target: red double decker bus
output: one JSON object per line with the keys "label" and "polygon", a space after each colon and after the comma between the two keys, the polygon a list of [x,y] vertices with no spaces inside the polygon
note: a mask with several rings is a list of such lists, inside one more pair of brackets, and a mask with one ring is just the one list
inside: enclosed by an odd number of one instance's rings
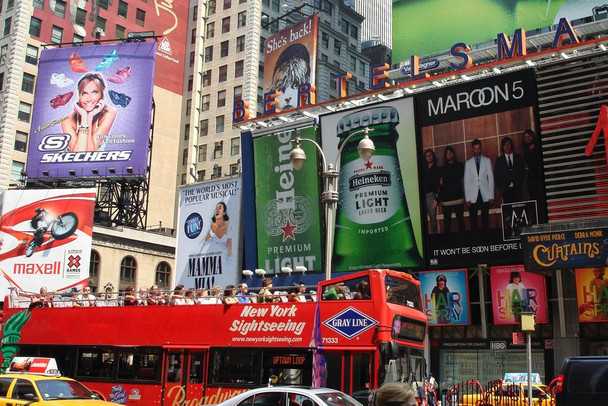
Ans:
{"label": "red double decker bus", "polygon": [[[193,405],[216,404],[248,389],[270,383],[321,386],[338,389],[366,402],[368,391],[390,381],[412,379],[421,380],[424,373],[423,352],[427,320],[423,313],[419,282],[406,273],[388,270],[367,270],[321,282],[317,286],[318,297],[309,302],[292,302],[179,306],[152,306],[4,309],[4,333],[2,353],[6,357],[11,356],[10,345],[18,345],[18,356],[53,357],[64,375],[78,379],[106,400],[129,405]],[[335,287],[339,295],[323,294]]]}

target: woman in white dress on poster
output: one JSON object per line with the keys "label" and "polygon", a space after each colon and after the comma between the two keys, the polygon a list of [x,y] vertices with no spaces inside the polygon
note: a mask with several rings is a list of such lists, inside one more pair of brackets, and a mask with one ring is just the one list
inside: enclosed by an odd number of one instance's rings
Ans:
{"label": "woman in white dress on poster", "polygon": [[226,267],[232,258],[232,239],[228,237],[229,221],[229,217],[227,214],[227,207],[225,202],[219,202],[216,206],[209,231],[204,240],[202,252],[207,255],[215,254],[216,255],[221,254],[222,262],[222,269]]}

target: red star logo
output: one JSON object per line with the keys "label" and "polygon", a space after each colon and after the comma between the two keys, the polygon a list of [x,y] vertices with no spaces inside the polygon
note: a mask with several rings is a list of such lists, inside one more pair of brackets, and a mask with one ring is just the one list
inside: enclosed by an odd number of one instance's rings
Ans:
{"label": "red star logo", "polygon": [[292,225],[288,219],[285,226],[279,228],[283,231],[283,237],[282,241],[284,241],[288,238],[290,238],[295,241],[295,239],[294,232],[297,227],[297,225]]}
{"label": "red star logo", "polygon": [[373,163],[371,161],[367,161],[365,164],[366,169],[372,169],[372,167]]}

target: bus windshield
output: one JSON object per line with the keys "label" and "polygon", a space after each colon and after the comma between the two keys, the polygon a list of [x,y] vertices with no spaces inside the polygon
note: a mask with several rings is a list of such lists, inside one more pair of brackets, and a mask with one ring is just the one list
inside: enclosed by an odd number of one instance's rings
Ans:
{"label": "bus windshield", "polygon": [[387,302],[390,303],[406,306],[422,312],[422,306],[420,288],[417,284],[409,280],[386,275],[385,277],[385,281],[387,296]]}

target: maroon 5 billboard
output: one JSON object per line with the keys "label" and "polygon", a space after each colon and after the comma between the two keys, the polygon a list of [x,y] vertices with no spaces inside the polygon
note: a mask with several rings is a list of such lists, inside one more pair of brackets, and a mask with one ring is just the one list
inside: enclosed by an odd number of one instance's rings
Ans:
{"label": "maroon 5 billboard", "polygon": [[41,52],[27,163],[27,174],[29,178],[35,178],[141,175],[146,173],[147,168],[156,42],[136,42],[108,45],[97,45],[49,49]]}
{"label": "maroon 5 billboard", "polygon": [[417,98],[417,120],[422,149],[420,157],[421,200],[428,267],[469,266],[473,255],[477,263],[503,264],[521,260],[520,228],[546,221],[546,215],[542,169],[542,156],[536,109],[536,85],[534,71],[530,69],[469,82],[419,94]]}

